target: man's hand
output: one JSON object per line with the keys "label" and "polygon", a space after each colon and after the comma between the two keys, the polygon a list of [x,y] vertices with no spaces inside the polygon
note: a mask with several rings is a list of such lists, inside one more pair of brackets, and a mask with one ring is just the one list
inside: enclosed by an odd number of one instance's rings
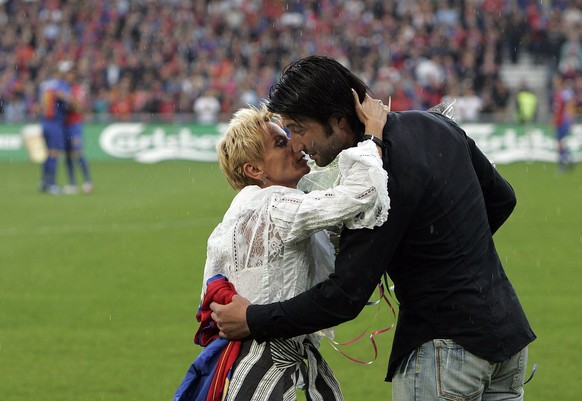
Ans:
{"label": "man's hand", "polygon": [[251,304],[248,300],[238,295],[234,295],[231,302],[227,305],[223,305],[213,302],[209,305],[212,311],[211,316],[216,323],[220,331],[219,337],[231,339],[240,339],[250,336],[250,331],[246,319],[246,313],[247,307]]}

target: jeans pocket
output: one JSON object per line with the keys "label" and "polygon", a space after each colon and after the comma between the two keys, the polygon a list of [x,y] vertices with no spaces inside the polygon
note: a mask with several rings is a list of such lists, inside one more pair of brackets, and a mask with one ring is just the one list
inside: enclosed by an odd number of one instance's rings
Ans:
{"label": "jeans pocket", "polygon": [[433,340],[435,351],[436,380],[438,396],[444,399],[454,401],[471,401],[479,398],[482,394],[484,390],[484,385],[482,381],[483,373],[491,369],[488,362],[468,352],[462,347],[451,340]]}
{"label": "jeans pocket", "polygon": [[523,391],[524,381],[525,379],[526,367],[528,356],[528,348],[526,347],[517,354],[513,356],[510,360],[510,362],[515,359],[517,359],[515,366],[515,373],[512,380],[511,389],[515,391],[517,394],[521,394]]}

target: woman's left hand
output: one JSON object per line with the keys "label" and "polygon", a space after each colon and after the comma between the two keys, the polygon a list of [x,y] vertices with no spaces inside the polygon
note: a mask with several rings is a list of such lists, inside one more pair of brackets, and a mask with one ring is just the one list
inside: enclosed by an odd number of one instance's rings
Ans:
{"label": "woman's left hand", "polygon": [[389,106],[383,104],[381,100],[372,98],[366,93],[364,100],[361,104],[358,95],[356,91],[352,89],[354,100],[356,113],[361,122],[365,125],[365,132],[373,135],[382,140],[382,131],[387,121],[387,117],[390,110]]}

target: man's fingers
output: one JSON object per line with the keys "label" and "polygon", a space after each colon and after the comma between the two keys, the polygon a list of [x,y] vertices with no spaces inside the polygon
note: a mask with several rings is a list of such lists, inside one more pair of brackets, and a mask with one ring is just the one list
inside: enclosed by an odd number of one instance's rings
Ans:
{"label": "man's fingers", "polygon": [[219,314],[220,310],[223,306],[223,305],[213,302],[210,305],[210,309],[212,310],[211,315],[212,320],[216,322],[218,328],[221,330],[222,322],[219,321]]}
{"label": "man's fingers", "polygon": [[243,297],[238,294],[235,294],[232,299],[231,302],[237,302],[237,303],[249,305],[250,303],[247,299]]}
{"label": "man's fingers", "polygon": [[216,324],[221,338],[227,338],[234,339],[247,337],[250,333],[246,320],[246,309],[250,303],[247,299],[239,295],[234,295],[230,303],[226,304],[223,304],[212,302],[209,306],[211,310],[211,317]]}

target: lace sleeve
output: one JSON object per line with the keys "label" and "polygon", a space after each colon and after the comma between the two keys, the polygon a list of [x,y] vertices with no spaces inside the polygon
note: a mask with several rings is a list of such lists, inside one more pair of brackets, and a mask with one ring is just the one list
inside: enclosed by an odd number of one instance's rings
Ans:
{"label": "lace sleeve", "polygon": [[340,153],[338,162],[340,178],[340,185],[330,189],[313,191],[307,194],[297,190],[273,196],[270,202],[270,209],[271,219],[277,227],[284,242],[302,239],[316,231],[334,226],[339,223],[343,223],[349,228],[371,228],[383,224],[387,219],[390,203],[387,191],[387,173],[382,166],[382,161],[377,151],[376,146],[372,141],[364,141],[357,146],[345,150]]}
{"label": "lace sleeve", "polygon": [[209,238],[207,249],[207,257],[204,272],[204,284],[208,278],[218,274],[224,275],[234,283],[239,293],[254,303],[263,303],[268,300],[270,275],[265,273],[268,269],[280,269],[279,260],[282,254],[284,245],[268,215],[268,206],[264,199],[256,198],[253,206],[247,202],[236,202],[230,209],[222,223],[215,229]]}

